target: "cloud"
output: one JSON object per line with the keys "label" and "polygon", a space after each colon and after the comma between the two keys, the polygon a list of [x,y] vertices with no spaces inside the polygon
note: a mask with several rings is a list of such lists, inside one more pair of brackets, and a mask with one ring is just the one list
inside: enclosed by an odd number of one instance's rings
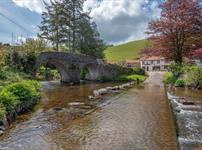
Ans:
{"label": "cloud", "polygon": [[[158,0],[151,0],[153,1],[147,0],[86,0],[84,4],[84,10],[86,11],[90,10],[90,14],[91,16],[98,26],[98,29],[101,35],[105,42],[114,44],[126,42],[128,41],[141,39],[146,38],[147,35],[145,33],[148,23],[151,19],[159,17],[161,11],[158,7]],[[36,12],[40,14],[45,10],[43,0],[12,0],[17,6],[26,8],[31,11]],[[50,0],[46,0],[47,2]]]}
{"label": "cloud", "polygon": [[147,35],[145,33],[147,26],[148,22],[152,19],[156,18],[160,16],[160,11],[161,11],[158,7],[158,1],[156,0],[151,1],[153,2],[146,0],[105,0],[99,1],[91,0],[87,0],[84,6],[85,10],[91,9],[91,13],[90,14],[94,20],[97,24],[102,37],[107,43],[112,43],[114,44],[121,43],[133,40],[141,39],[146,38]]}
{"label": "cloud", "polygon": [[44,0],[12,0],[17,6],[27,8],[31,11],[33,11],[41,14],[45,9],[45,7],[43,1]]}

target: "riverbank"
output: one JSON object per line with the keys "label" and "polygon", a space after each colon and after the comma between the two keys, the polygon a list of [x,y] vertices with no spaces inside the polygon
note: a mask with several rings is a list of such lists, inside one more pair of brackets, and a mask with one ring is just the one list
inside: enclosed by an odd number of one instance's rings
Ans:
{"label": "riverbank", "polygon": [[0,91],[0,134],[3,134],[4,130],[15,120],[17,116],[32,109],[33,106],[37,103],[40,98],[40,84],[36,81],[28,80],[24,81],[26,80],[18,82],[13,83],[3,86],[1,90]]}

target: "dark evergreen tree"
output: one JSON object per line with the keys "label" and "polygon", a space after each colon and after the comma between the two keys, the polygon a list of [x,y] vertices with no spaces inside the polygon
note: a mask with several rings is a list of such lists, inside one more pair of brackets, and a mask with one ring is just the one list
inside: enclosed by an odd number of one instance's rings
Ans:
{"label": "dark evergreen tree", "polygon": [[64,41],[63,36],[64,38],[63,25],[62,27],[61,17],[60,19],[61,15],[62,12],[60,6],[61,6],[59,2],[55,1],[50,1],[50,4],[48,4],[44,2],[47,11],[42,13],[42,19],[41,26],[39,26],[40,33],[38,34],[40,38],[43,38],[48,40],[51,41],[54,46],[57,52],[58,50],[59,52],[59,45],[63,43]]}
{"label": "dark evergreen tree", "polygon": [[93,56],[98,58],[102,58],[103,56],[103,50],[106,48],[104,43],[103,40],[100,39],[100,35],[97,29],[97,24],[96,26],[95,22],[92,22],[90,17],[88,15],[84,14],[83,15],[83,16],[79,23],[79,41],[78,48],[80,52],[81,53]]}
{"label": "dark evergreen tree", "polygon": [[95,23],[91,21],[91,18],[89,17],[89,13],[87,13],[83,12],[83,6],[84,0],[62,0],[60,1],[51,1],[51,4],[49,4],[45,3],[47,11],[42,13],[42,20],[40,28],[40,32],[39,36],[48,40],[52,42],[55,46],[57,50],[59,49],[59,45],[64,44],[67,46],[70,51],[74,53],[77,52],[98,57],[102,57],[105,46],[103,42],[100,38],[100,36]]}

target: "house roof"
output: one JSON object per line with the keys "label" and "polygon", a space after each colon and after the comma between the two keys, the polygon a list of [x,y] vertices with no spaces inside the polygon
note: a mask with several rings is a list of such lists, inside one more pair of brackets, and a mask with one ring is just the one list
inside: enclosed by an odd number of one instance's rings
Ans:
{"label": "house roof", "polygon": [[144,57],[139,60],[147,60],[145,61],[154,60],[159,60],[166,59],[164,57],[160,56],[153,56],[149,57]]}
{"label": "house roof", "polygon": [[126,60],[126,63],[131,64],[137,64],[141,61],[137,60]]}

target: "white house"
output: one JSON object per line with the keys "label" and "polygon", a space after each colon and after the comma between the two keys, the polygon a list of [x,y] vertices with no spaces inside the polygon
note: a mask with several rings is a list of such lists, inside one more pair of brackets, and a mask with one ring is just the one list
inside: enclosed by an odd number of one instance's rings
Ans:
{"label": "white house", "polygon": [[191,62],[192,63],[198,66],[202,67],[202,60],[198,59],[192,59]]}
{"label": "white house", "polygon": [[170,63],[163,57],[157,56],[153,56],[151,57],[141,58],[140,60],[140,64],[141,68],[145,70],[146,71],[163,71],[167,70],[167,67]]}

